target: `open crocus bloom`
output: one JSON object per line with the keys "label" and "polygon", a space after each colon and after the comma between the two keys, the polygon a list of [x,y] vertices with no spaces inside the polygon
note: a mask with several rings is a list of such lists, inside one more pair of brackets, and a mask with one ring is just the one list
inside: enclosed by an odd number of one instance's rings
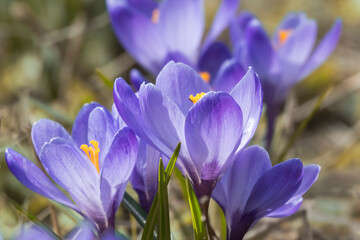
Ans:
{"label": "open crocus bloom", "polygon": [[251,146],[238,155],[233,165],[224,175],[215,188],[212,196],[224,211],[227,224],[227,239],[237,240],[243,238],[247,231],[263,217],[285,217],[290,215],[298,210],[303,200],[302,196],[312,185],[316,180],[320,171],[320,167],[314,164],[303,167],[302,162],[298,159],[291,159],[272,167],[268,153],[262,148],[258,146]]}
{"label": "open crocus bloom", "polygon": [[42,119],[33,125],[31,134],[34,147],[37,154],[48,175],[60,186],[68,192],[73,202],[57,188],[43,172],[33,163],[10,148],[6,150],[5,156],[9,169],[20,182],[30,189],[48,198],[63,204],[75,210],[93,224],[97,231],[101,234],[104,230],[114,228],[114,217],[122,198],[136,160],[138,143],[135,135],[132,130],[126,128],[118,129],[118,123],[106,109],[97,103],[91,103],[84,106],[79,113],[74,123],[71,136],[60,124],[47,119]]}
{"label": "open crocus bloom", "polygon": [[214,41],[223,30],[227,27],[231,20],[235,15],[239,5],[240,0],[223,0],[221,4],[210,29],[204,41],[202,42],[204,31],[204,13],[203,0],[164,0],[160,1],[150,0],[107,0],[107,7],[115,34],[119,40],[129,53],[144,67],[156,76],[169,60],[186,63],[199,71],[204,71],[203,76],[210,81],[220,66],[222,61],[228,59],[232,56],[226,46],[222,43]]}
{"label": "open crocus bloom", "polygon": [[120,78],[116,80],[114,87],[114,101],[120,115],[127,125],[133,129],[140,138],[169,158],[180,141],[182,143],[177,165],[184,175],[188,175],[198,197],[209,196],[217,181],[233,162],[233,157],[245,147],[252,137],[256,129],[262,111],[262,96],[260,83],[254,71],[250,68],[247,73],[235,86],[230,92],[221,91],[217,92],[211,91],[210,85],[203,80],[198,73],[188,66],[182,63],[169,62],[160,73],[157,78],[156,84],[142,84],[139,91],[136,95],[125,81]]}
{"label": "open crocus bloom", "polygon": [[272,39],[268,37],[260,21],[248,12],[239,15],[232,23],[230,27],[231,39],[234,49],[234,54],[239,61],[245,66],[252,66],[259,75],[262,85],[264,93],[264,100],[267,105],[267,110],[270,132],[272,132],[275,119],[285,99],[288,90],[295,84],[309,75],[325,61],[334,50],[340,37],[342,26],[341,20],[336,20],[335,24],[317,46],[318,47],[314,48],[317,36],[317,25],[316,21],[310,19],[303,13],[291,13],[286,16],[276,29]]}

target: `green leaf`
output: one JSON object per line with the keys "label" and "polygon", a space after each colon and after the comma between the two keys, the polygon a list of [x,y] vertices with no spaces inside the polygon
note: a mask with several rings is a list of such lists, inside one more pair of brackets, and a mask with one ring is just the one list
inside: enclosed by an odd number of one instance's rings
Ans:
{"label": "green leaf", "polygon": [[159,202],[159,217],[160,215],[158,226],[158,238],[162,240],[170,240],[170,224],[169,213],[168,194],[166,180],[167,175],[165,174],[164,167],[163,163],[161,158],[160,157],[159,166],[158,188],[158,193],[160,201]]}
{"label": "green leaf", "polygon": [[111,89],[113,89],[114,81],[110,80],[109,78],[104,75],[100,69],[95,69],[95,72],[98,76],[104,83],[105,85]]}
{"label": "green leaf", "polygon": [[202,215],[199,203],[191,185],[190,181],[187,177],[186,180],[187,193],[190,207],[192,219],[194,232],[195,238],[197,240],[208,240],[207,236],[204,223],[202,220]]}
{"label": "green leaf", "polygon": [[[147,218],[142,237],[141,239],[144,240],[149,240],[153,239],[154,236],[157,237],[157,233],[154,233],[155,228],[158,223],[159,215],[159,188],[158,191],[154,199],[149,213]],[[166,187],[171,177],[173,171],[175,167],[175,164],[177,160],[181,145],[180,143],[179,143],[174,152],[165,170],[165,183]]]}
{"label": "green leaf", "polygon": [[44,230],[51,235],[54,239],[61,240],[61,238],[56,234],[46,225],[41,222],[37,217],[33,215],[26,209],[16,202],[12,200],[10,200],[13,205],[17,211],[30,221],[35,224],[42,228]]}
{"label": "green leaf", "polygon": [[143,226],[144,228],[145,224],[147,215],[146,213],[140,205],[126,192],[125,193],[122,202],[127,209],[135,218],[142,228]]}

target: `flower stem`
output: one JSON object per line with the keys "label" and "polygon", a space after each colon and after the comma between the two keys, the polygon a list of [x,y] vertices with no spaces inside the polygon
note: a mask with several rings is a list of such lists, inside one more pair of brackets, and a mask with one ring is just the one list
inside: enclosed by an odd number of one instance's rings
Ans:
{"label": "flower stem", "polygon": [[215,232],[211,226],[209,217],[208,212],[209,208],[210,198],[209,196],[204,196],[199,199],[199,202],[202,214],[202,220],[204,223],[206,232],[209,240],[217,240],[219,239],[215,233]]}

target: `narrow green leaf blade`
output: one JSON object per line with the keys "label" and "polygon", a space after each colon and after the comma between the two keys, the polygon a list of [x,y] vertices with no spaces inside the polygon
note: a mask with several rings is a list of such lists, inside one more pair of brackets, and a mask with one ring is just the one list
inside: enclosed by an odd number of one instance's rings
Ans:
{"label": "narrow green leaf blade", "polygon": [[170,224],[169,213],[168,194],[166,180],[166,175],[164,170],[164,166],[161,158],[160,157],[159,166],[159,170],[158,187],[159,185],[158,192],[160,201],[159,202],[159,210],[160,220],[158,226],[158,237],[159,239],[170,240]]}
{"label": "narrow green leaf blade", "polygon": [[122,202],[127,209],[135,218],[142,228],[143,226],[144,228],[145,224],[147,215],[146,213],[138,203],[126,192],[125,193]]}
{"label": "narrow green leaf blade", "polygon": [[166,179],[166,183],[167,185],[169,181],[173,171],[175,167],[176,162],[180,151],[181,146],[181,142],[180,144],[179,142],[175,150],[172,155],[171,159],[170,159],[168,164],[165,170]]}
{"label": "narrow green leaf blade", "polygon": [[190,207],[192,219],[194,232],[195,238],[197,240],[207,240],[207,236],[204,224],[202,220],[202,215],[199,203],[188,178],[186,178],[186,181],[187,193]]}

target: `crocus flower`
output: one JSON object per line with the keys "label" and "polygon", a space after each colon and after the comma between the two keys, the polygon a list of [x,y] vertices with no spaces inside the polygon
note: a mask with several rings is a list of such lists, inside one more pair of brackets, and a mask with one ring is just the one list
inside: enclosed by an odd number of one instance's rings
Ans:
{"label": "crocus flower", "polygon": [[334,50],[340,37],[342,25],[341,20],[337,20],[331,29],[316,47],[314,48],[317,36],[317,25],[316,21],[307,18],[306,14],[302,13],[291,13],[286,16],[276,29],[271,39],[269,38],[260,21],[248,12],[239,15],[232,23],[230,27],[231,39],[234,49],[234,54],[239,61],[246,66],[252,66],[259,75],[262,85],[264,93],[264,100],[267,105],[268,125],[268,145],[270,146],[275,119],[279,112],[289,89],[295,84],[305,78],[310,74],[324,62]]}
{"label": "crocus flower", "polygon": [[114,90],[114,101],[120,115],[127,125],[133,129],[140,138],[169,158],[180,141],[182,143],[177,165],[184,175],[188,176],[193,185],[198,198],[211,195],[212,190],[218,180],[233,162],[233,156],[242,150],[251,139],[256,129],[262,111],[262,96],[260,83],[254,71],[250,68],[247,73],[235,86],[230,92],[221,91],[217,92],[211,91],[209,84],[205,82],[197,72],[190,67],[182,63],[169,62],[157,77],[156,84],[142,84],[139,91],[136,95],[125,81],[120,78],[115,81]]}
{"label": "crocus flower", "polygon": [[79,213],[92,224],[99,234],[108,229],[113,229],[115,214],[119,206],[136,160],[138,143],[134,132],[127,128],[118,129],[117,122],[105,108],[95,102],[84,106],[78,114],[73,127],[71,136],[59,123],[46,119],[41,119],[33,125],[31,135],[35,151],[48,175],[61,187],[69,193],[72,201],[54,185],[46,175],[32,162],[10,148],[6,150],[5,156],[9,169],[20,182],[30,189],[48,198],[63,204]]}
{"label": "crocus flower", "polygon": [[230,58],[231,54],[225,45],[220,42],[214,42],[220,33],[227,27],[231,20],[235,15],[239,5],[240,0],[223,0],[218,10],[209,32],[202,43],[204,32],[204,13],[203,0],[165,0],[161,1],[149,0],[107,0],[107,7],[115,34],[127,51],[144,67],[156,76],[169,60],[186,63],[202,73],[205,80],[210,81],[219,68],[221,63],[225,60]]}
{"label": "crocus flower", "polygon": [[243,151],[237,156],[233,166],[229,169],[218,183],[215,188],[212,196],[224,211],[227,225],[227,239],[235,240],[242,239],[248,230],[256,224],[262,217],[285,217],[290,215],[298,210],[303,200],[302,196],[311,186],[316,180],[320,170],[320,166],[314,164],[303,167],[302,162],[298,159],[291,159],[272,167],[268,153],[262,148],[258,146],[251,146]]}

